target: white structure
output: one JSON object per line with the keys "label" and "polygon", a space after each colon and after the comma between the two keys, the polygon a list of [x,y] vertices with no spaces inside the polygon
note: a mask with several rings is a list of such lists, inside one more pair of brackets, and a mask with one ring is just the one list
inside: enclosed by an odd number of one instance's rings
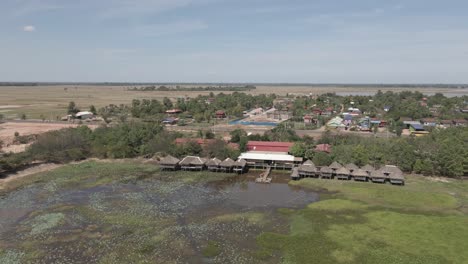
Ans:
{"label": "white structure", "polygon": [[263,168],[270,167],[276,169],[292,169],[296,164],[300,164],[303,159],[299,157],[297,157],[290,155],[286,152],[280,152],[258,151],[250,151],[242,153],[239,157],[239,160],[245,160],[248,166],[254,168]]}
{"label": "white structure", "polygon": [[94,115],[92,112],[86,111],[81,111],[83,112],[78,112],[75,116],[76,118],[81,119],[91,119],[95,116]]}

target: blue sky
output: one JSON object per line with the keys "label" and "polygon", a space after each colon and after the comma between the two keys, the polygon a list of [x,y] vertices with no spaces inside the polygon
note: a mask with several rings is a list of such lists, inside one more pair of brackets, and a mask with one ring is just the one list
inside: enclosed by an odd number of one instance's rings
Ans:
{"label": "blue sky", "polygon": [[373,0],[140,0],[0,0],[0,81],[165,82],[280,82],[303,83],[468,83],[468,1],[458,0]]}

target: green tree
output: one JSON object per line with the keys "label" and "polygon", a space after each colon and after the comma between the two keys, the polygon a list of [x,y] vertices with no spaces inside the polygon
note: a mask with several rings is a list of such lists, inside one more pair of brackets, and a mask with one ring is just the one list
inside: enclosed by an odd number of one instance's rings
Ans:
{"label": "green tree", "polygon": [[91,105],[89,111],[95,115],[97,115],[97,111],[94,105]]}
{"label": "green tree", "polygon": [[234,143],[239,143],[242,137],[247,137],[247,134],[245,130],[241,129],[236,129],[230,132],[231,139],[230,141]]}
{"label": "green tree", "polygon": [[163,99],[163,105],[167,108],[165,109],[169,109],[173,108],[173,104],[171,100],[169,98],[165,97]]}
{"label": "green tree", "polygon": [[80,111],[77,107],[74,101],[70,101],[68,106],[67,109],[67,113],[70,114],[75,114],[79,112]]}
{"label": "green tree", "polygon": [[358,145],[354,147],[352,157],[354,161],[354,163],[358,166],[363,166],[369,163],[369,158],[368,153],[364,146],[360,145]]}
{"label": "green tree", "polygon": [[330,155],[323,152],[317,152],[314,156],[312,160],[315,165],[320,166],[327,166],[331,164],[332,163],[332,159],[331,159]]}
{"label": "green tree", "polygon": [[290,151],[291,154],[296,157],[304,157],[306,152],[306,148],[304,143],[300,142],[296,142],[291,148]]}

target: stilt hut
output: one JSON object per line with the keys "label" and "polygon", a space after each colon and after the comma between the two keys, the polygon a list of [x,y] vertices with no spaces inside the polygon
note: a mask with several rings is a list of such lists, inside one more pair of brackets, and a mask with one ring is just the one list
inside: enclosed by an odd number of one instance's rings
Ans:
{"label": "stilt hut", "polygon": [[206,163],[206,165],[209,171],[215,172],[219,171],[220,167],[219,166],[221,162],[222,161],[216,158],[214,158],[209,160]]}
{"label": "stilt hut", "polygon": [[182,170],[197,171],[202,171],[205,167],[206,160],[202,158],[195,156],[187,156],[179,163],[180,165]]}
{"label": "stilt hut", "polygon": [[298,173],[299,177],[303,178],[306,177],[316,177],[317,175],[317,169],[315,165],[312,161],[308,160],[303,164],[298,167]]}
{"label": "stilt hut", "polygon": [[385,183],[387,178],[382,171],[383,170],[375,170],[371,172],[370,178],[373,183]]}
{"label": "stilt hut", "polygon": [[368,164],[364,166],[360,169],[365,170],[368,175],[369,176],[370,176],[372,171],[375,171],[375,168]]}
{"label": "stilt hut", "polygon": [[354,171],[353,172],[351,175],[355,181],[363,181],[367,182],[368,180],[368,178],[369,174],[364,170],[362,169],[358,169]]}
{"label": "stilt hut", "polygon": [[350,171],[344,167],[339,168],[336,172],[336,178],[339,180],[349,180],[350,178]]}
{"label": "stilt hut", "polygon": [[332,170],[332,176],[335,176],[338,169],[339,169],[344,166],[341,165],[341,164],[335,161],[328,167]]}
{"label": "stilt hut", "polygon": [[245,160],[241,159],[237,161],[236,161],[234,165],[233,170],[238,173],[241,174],[245,172],[246,172],[247,166],[247,162]]}
{"label": "stilt hut", "polygon": [[300,178],[299,172],[299,168],[295,167],[295,169],[294,167],[291,173],[291,176],[292,180],[299,180]]}
{"label": "stilt hut", "polygon": [[330,167],[326,166],[320,168],[320,177],[323,179],[332,179],[333,176],[332,175],[333,171]]}
{"label": "stilt hut", "polygon": [[161,170],[170,170],[174,171],[178,169],[179,169],[179,164],[180,160],[172,156],[169,155],[165,157],[160,161],[160,166]]}
{"label": "stilt hut", "polygon": [[220,171],[225,172],[232,172],[233,168],[235,164],[235,161],[229,158],[227,158],[219,164],[219,167]]}
{"label": "stilt hut", "polygon": [[349,171],[351,175],[354,171],[359,169],[359,167],[353,163],[349,163],[345,165],[345,168],[349,170]]}
{"label": "stilt hut", "polygon": [[390,165],[386,165],[382,170],[384,174],[389,180],[391,184],[399,185],[403,185],[405,184],[405,180],[403,174],[403,172],[396,166]]}

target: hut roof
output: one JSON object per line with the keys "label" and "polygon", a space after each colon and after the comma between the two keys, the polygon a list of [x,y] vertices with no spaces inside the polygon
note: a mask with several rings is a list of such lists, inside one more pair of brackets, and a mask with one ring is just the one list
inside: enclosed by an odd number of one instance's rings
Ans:
{"label": "hut roof", "polygon": [[221,162],[222,161],[216,158],[214,158],[209,160],[206,163],[207,166],[219,166]]}
{"label": "hut roof", "polygon": [[199,157],[193,156],[187,156],[178,164],[183,165],[204,165],[206,162],[206,160]]}
{"label": "hut roof", "polygon": [[229,158],[226,159],[220,163],[220,166],[223,167],[231,167],[235,165],[235,161]]}
{"label": "hut roof", "polygon": [[373,178],[386,178],[386,177],[381,170],[375,170],[371,172],[370,176]]}
{"label": "hut roof", "polygon": [[404,178],[403,173],[397,166],[387,165],[381,169],[383,172],[389,174],[390,179],[391,178],[395,178],[402,179]]}
{"label": "hut roof", "polygon": [[337,174],[344,175],[349,175],[350,173],[350,171],[344,167],[339,168],[336,172]]}
{"label": "hut roof", "polygon": [[179,164],[180,160],[172,156],[169,155],[165,157],[160,161],[160,164],[173,165]]}
{"label": "hut roof", "polygon": [[244,167],[245,167],[247,163],[244,159],[241,159],[235,162],[235,166]]}
{"label": "hut roof", "polygon": [[363,176],[368,176],[367,172],[365,170],[361,169],[356,169],[358,170],[354,170],[352,174],[354,176],[362,177]]}
{"label": "hut roof", "polygon": [[311,160],[307,160],[307,161],[303,163],[303,165],[310,166],[315,166],[315,165]]}
{"label": "hut roof", "polygon": [[303,164],[299,166],[299,171],[310,172],[316,172],[317,170],[315,166],[316,165],[311,165]]}
{"label": "hut roof", "polygon": [[352,171],[359,169],[359,167],[353,163],[349,163],[345,165],[345,168],[349,170],[354,170]]}
{"label": "hut roof", "polygon": [[361,168],[361,169],[365,171],[370,172],[375,171],[375,168],[368,164],[364,166]]}
{"label": "hut roof", "polygon": [[329,166],[329,168],[337,170],[338,169],[344,166],[341,165],[341,164],[335,161]]}
{"label": "hut roof", "polygon": [[330,167],[326,166],[322,167],[320,169],[321,174],[322,173],[332,173],[332,169]]}

